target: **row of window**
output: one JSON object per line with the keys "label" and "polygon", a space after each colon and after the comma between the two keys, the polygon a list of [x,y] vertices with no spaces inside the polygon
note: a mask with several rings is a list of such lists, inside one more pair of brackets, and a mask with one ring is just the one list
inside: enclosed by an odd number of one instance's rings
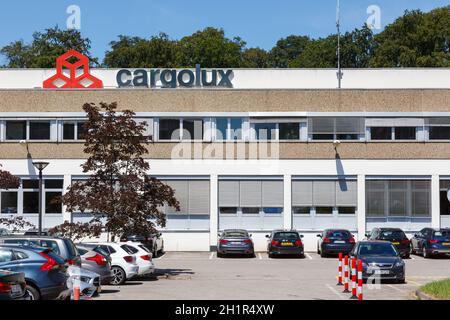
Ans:
{"label": "row of window", "polygon": [[[366,180],[366,217],[429,217],[431,213],[431,185],[430,180]],[[218,188],[218,199],[219,213],[223,215],[279,215],[283,213],[284,199],[283,180],[220,180]],[[357,182],[352,180],[293,180],[292,185],[292,214],[316,215],[329,214],[355,214],[357,206]],[[210,211],[210,185],[209,180],[162,180],[175,190],[175,195],[180,203],[180,212],[170,207],[162,208],[166,214],[208,215]],[[0,191],[0,210],[2,214],[34,214],[39,212],[39,181],[32,179],[23,179],[18,189]],[[62,196],[63,188],[63,179],[43,179],[43,211],[48,214],[62,214],[62,206],[58,199]]]}
{"label": "row of window", "polygon": [[[153,118],[137,119],[147,123],[147,134],[152,140],[161,141],[179,141],[183,140],[212,141],[323,141],[339,140],[360,141],[407,141],[450,140],[450,122],[447,118],[403,119],[382,118],[378,119],[357,117],[335,118],[326,117],[308,118],[257,118],[220,117],[216,118]],[[84,129],[84,120],[5,120],[0,122],[0,139],[4,141],[17,141],[21,140],[42,141],[75,141],[83,139]]]}

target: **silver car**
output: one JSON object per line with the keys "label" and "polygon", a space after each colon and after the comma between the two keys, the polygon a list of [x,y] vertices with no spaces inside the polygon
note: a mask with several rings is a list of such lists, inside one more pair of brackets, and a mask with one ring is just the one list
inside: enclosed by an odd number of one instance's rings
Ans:
{"label": "silver car", "polygon": [[92,297],[97,294],[101,293],[100,277],[97,273],[75,266],[68,266],[67,273],[69,277],[67,280],[67,287],[70,293],[71,298],[74,299],[73,292],[73,288],[77,286],[80,288],[80,294],[86,297]]}
{"label": "silver car", "polygon": [[100,282],[102,285],[106,285],[110,283],[113,277],[111,270],[111,261],[109,256],[106,256],[94,251],[90,248],[79,245],[76,245],[77,249],[80,254],[81,258],[81,266],[83,269],[91,271],[98,274],[100,277]]}

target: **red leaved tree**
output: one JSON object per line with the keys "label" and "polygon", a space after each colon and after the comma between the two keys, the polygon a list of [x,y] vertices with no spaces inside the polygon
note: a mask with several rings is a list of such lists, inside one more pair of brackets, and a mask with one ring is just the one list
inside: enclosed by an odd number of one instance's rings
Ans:
{"label": "red leaved tree", "polygon": [[164,227],[166,222],[165,214],[161,210],[164,205],[172,206],[179,210],[179,204],[174,195],[174,189],[154,178],[148,176],[149,164],[142,157],[149,152],[146,147],[148,139],[144,134],[146,124],[134,121],[134,112],[127,110],[116,112],[117,103],[100,103],[100,107],[92,103],[86,103],[82,109],[87,113],[88,121],[84,124],[85,152],[90,155],[82,166],[83,172],[89,174],[88,179],[74,182],[62,198],[62,202],[66,205],[69,212],[87,212],[93,215],[92,220],[88,223],[77,223],[67,222],[50,230],[76,239],[88,236],[100,236],[103,226],[111,235],[118,236],[125,232],[144,234],[155,231],[155,225]]}

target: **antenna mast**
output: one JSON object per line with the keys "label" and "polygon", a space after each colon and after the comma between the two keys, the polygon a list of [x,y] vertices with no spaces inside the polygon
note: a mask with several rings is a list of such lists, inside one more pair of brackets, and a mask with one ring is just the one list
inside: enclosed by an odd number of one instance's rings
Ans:
{"label": "antenna mast", "polygon": [[337,61],[338,67],[337,77],[338,79],[338,87],[340,90],[341,86],[342,75],[341,66],[341,60],[340,35],[341,37],[340,28],[340,0],[337,0],[336,20],[337,34],[337,57],[338,63]]}

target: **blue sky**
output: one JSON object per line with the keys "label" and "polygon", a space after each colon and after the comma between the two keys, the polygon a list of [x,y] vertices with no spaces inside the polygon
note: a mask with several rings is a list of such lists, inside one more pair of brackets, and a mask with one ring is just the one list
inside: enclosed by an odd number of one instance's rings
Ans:
{"label": "blue sky", "polygon": [[[261,47],[269,50],[279,38],[292,34],[308,35],[312,37],[325,36],[335,31],[335,0],[223,0],[219,1],[211,0],[124,0],[120,1],[112,0],[67,0],[15,1],[2,1],[0,13],[0,47],[20,38],[29,42],[33,31],[40,31],[58,24],[61,28],[65,28],[68,15],[65,11],[69,5],[75,4],[81,8],[81,33],[92,40],[92,51],[95,56],[103,58],[105,51],[109,48],[108,43],[120,34],[147,37],[162,31],[177,39],[207,26],[222,27],[229,37],[240,36],[246,41],[248,47]],[[368,16],[366,12],[368,6],[375,4],[381,8],[381,19],[382,27],[390,23],[407,9],[420,9],[424,11],[450,4],[450,0],[341,0],[342,29],[345,31],[360,27],[364,24]],[[4,62],[4,58],[0,58],[0,63]]]}

